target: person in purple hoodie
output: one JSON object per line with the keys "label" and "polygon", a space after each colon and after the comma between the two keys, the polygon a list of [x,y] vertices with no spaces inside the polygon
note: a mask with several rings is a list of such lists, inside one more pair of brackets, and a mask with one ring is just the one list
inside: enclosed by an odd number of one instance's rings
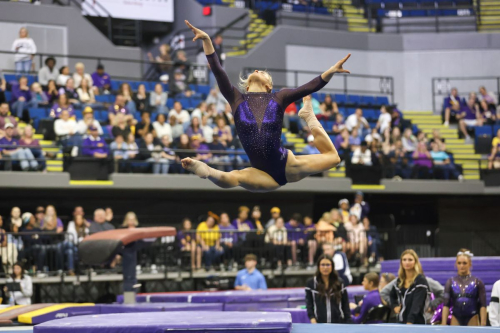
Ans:
{"label": "person in purple hoodie", "polygon": [[305,253],[306,235],[304,232],[304,227],[302,223],[301,224],[302,218],[301,214],[295,213],[285,225],[285,227],[288,231],[287,237],[289,244],[291,247],[292,260],[288,260],[288,266],[294,265],[295,267],[297,264],[297,249],[299,248],[301,249],[301,253]]}
{"label": "person in purple hoodie", "polygon": [[[256,228],[253,224],[248,218],[249,213],[250,209],[246,206],[240,206],[238,210],[238,217],[232,221],[232,224],[237,230],[242,231],[246,231],[253,230]],[[246,239],[246,233],[240,233],[238,236],[241,241],[245,241]]]}
{"label": "person in purple hoodie", "polygon": [[359,307],[354,304],[354,307],[351,303],[351,311],[353,323],[358,324],[364,323],[369,324],[383,323],[383,321],[365,321],[367,317],[369,310],[382,304],[380,294],[378,289],[379,281],[379,277],[377,273],[373,272],[368,272],[370,273],[365,274],[362,284],[365,290],[369,291],[368,292],[361,302]]}
{"label": "person in purple hoodie", "polygon": [[12,87],[12,109],[16,110],[16,114],[18,118],[25,120],[28,124],[30,119],[28,109],[31,107],[36,107],[36,101],[32,101],[32,97],[30,89],[28,85],[28,79],[24,76],[19,78],[18,85]]}
{"label": "person in purple hoodie", "polygon": [[99,89],[97,90],[101,93],[105,92],[109,92],[111,88],[111,79],[109,74],[105,72],[103,64],[99,64],[96,69],[96,73],[95,71],[91,76],[92,79],[94,84],[94,88]]}

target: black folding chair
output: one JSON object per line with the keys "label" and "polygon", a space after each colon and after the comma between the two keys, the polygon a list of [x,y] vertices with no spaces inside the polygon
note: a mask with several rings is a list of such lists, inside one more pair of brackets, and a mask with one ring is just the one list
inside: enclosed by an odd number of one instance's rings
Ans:
{"label": "black folding chair", "polygon": [[381,304],[379,306],[373,307],[369,310],[367,315],[365,319],[363,320],[363,324],[368,322],[381,321],[385,323],[388,323],[389,321],[391,310],[390,308]]}

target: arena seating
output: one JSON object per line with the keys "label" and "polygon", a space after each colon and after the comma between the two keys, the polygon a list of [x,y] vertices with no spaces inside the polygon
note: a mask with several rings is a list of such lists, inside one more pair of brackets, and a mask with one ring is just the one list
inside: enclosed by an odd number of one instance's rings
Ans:
{"label": "arena seating", "polygon": [[[500,257],[474,257],[472,261],[472,271],[471,273],[481,279],[485,285],[487,296],[487,302],[489,305],[491,294],[492,286],[500,278]],[[447,280],[457,274],[455,266],[456,258],[451,257],[449,258],[420,258],[424,274],[436,280],[444,286]],[[381,272],[386,272],[395,274],[396,276],[399,268],[399,260],[389,260],[381,263]]]}

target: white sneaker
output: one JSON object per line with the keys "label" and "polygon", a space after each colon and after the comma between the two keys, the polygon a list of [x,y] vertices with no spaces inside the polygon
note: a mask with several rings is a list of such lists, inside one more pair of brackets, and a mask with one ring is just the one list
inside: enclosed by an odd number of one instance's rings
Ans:
{"label": "white sneaker", "polygon": [[158,272],[157,267],[154,263],[150,268],[151,268],[151,274],[157,274]]}
{"label": "white sneaker", "polygon": [[460,182],[464,182],[464,180],[465,180],[463,175],[459,175],[458,177],[458,181]]}
{"label": "white sneaker", "polygon": [[449,122],[447,121],[446,120],[443,124],[443,126],[448,127],[449,127]]}

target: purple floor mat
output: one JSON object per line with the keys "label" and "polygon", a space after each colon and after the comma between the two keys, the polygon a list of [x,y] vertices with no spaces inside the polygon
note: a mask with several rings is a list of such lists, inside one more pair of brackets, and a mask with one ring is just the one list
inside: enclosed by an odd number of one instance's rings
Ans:
{"label": "purple floor mat", "polygon": [[270,312],[285,312],[290,313],[292,320],[292,324],[310,323],[310,321],[307,314],[307,310],[305,309],[291,308],[283,308],[279,309],[264,309],[261,311]]}
{"label": "purple floor mat", "polygon": [[134,313],[143,312],[177,311],[223,311],[223,304],[219,304],[215,303],[211,304],[201,304],[181,303],[183,304],[175,303],[139,303],[137,304],[105,304],[99,305],[101,309],[100,315],[101,314]]}
{"label": "purple floor mat", "polygon": [[47,322],[34,327],[34,333],[153,333],[167,332],[174,333],[201,331],[207,330],[211,333],[235,333],[243,331],[247,333],[290,333],[292,324],[290,313],[250,312],[245,313],[239,312],[148,312],[133,314],[109,314],[68,318]]}

